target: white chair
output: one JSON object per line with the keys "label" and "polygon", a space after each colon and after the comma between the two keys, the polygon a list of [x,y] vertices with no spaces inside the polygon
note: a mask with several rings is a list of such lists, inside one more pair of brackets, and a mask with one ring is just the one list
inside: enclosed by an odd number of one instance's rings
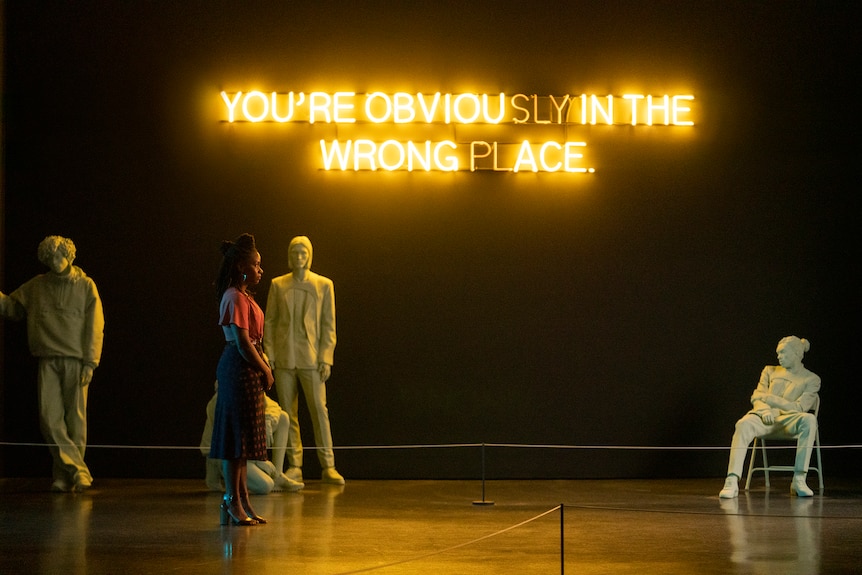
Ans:
{"label": "white chair", "polygon": [[[791,441],[796,441],[795,437],[784,434],[778,433],[756,438],[752,444],[752,449],[746,483],[745,490],[749,490],[754,471],[764,471],[765,485],[768,489],[770,485],[769,473],[772,471],[777,472],[793,472],[795,469],[793,465],[768,465],[766,440]],[[816,456],[816,466],[809,466],[809,472],[816,471],[819,481],[819,489],[822,495],[824,488],[819,429],[819,418],[820,398],[817,394],[815,404],[809,412],[814,414],[818,419],[818,428],[816,432],[813,446]],[[758,447],[762,453],[762,466],[756,466]]]}

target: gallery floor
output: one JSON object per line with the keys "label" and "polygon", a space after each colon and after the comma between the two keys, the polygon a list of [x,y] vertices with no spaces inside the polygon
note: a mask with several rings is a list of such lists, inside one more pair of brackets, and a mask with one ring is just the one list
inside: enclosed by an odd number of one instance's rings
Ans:
{"label": "gallery floor", "polygon": [[220,497],[197,480],[100,480],[85,494],[58,494],[47,491],[47,479],[0,479],[0,574],[185,574],[245,573],[286,575],[371,573],[392,574],[596,574],[679,575],[732,573],[829,574],[862,572],[862,486],[858,481],[828,484],[825,494],[805,499],[789,496],[789,478],[778,477],[769,491],[762,485],[732,501],[718,500],[721,479],[659,480],[460,481],[349,480],[342,488],[310,481],[303,492],[253,496],[257,512],[269,520],[268,524],[254,527],[219,526],[218,508]]}

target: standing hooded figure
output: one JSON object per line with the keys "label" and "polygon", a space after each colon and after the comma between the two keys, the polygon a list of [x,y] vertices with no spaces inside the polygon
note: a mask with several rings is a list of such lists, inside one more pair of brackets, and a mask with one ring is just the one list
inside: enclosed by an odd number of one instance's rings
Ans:
{"label": "standing hooded figure", "polygon": [[344,479],[335,469],[333,446],[326,397],[326,382],[330,376],[336,342],[334,286],[331,280],[310,271],[313,251],[311,241],[303,235],[292,239],[289,245],[289,260],[291,273],[274,278],[269,291],[265,316],[264,347],[273,365],[278,398],[282,408],[289,414],[290,426],[287,455],[288,465],[286,475],[296,481],[302,481],[303,450],[298,417],[298,390],[302,388],[313,424],[319,459],[322,469],[322,482],[344,484]]}
{"label": "standing hooded figure", "polygon": [[16,320],[26,319],[30,352],[39,360],[38,391],[41,430],[53,457],[53,491],[83,491],[91,486],[93,478],[84,460],[87,436],[87,402],[89,385],[102,353],[104,322],[102,305],[95,283],[78,267],[73,265],[77,250],[71,239],[58,236],[48,236],[38,246],[38,259],[51,270],[31,279],[8,296],[0,292],[0,316]]}

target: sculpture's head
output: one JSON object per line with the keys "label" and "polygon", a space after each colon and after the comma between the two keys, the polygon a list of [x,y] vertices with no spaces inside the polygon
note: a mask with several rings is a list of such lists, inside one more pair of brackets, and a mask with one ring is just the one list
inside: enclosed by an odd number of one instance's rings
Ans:
{"label": "sculpture's head", "polygon": [[48,267],[54,272],[58,274],[62,273],[68,270],[75,258],[76,250],[73,240],[59,236],[47,236],[38,246],[37,254],[39,261]]}
{"label": "sculpture's head", "polygon": [[780,365],[786,368],[792,367],[801,362],[804,355],[810,348],[810,343],[808,340],[794,336],[787,336],[779,341],[776,351]]}
{"label": "sculpture's head", "polygon": [[311,268],[312,258],[313,252],[312,245],[308,237],[304,236],[297,236],[292,239],[289,245],[289,262],[291,270],[303,269],[307,270]]}

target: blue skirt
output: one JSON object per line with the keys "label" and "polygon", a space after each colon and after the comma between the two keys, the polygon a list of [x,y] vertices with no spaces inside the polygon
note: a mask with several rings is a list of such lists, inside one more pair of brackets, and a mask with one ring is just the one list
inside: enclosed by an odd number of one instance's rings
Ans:
{"label": "blue skirt", "polygon": [[245,361],[240,354],[235,344],[226,345],[217,368],[218,389],[210,451],[210,458],[226,459],[267,460],[267,455],[265,421],[264,376],[258,369]]}

